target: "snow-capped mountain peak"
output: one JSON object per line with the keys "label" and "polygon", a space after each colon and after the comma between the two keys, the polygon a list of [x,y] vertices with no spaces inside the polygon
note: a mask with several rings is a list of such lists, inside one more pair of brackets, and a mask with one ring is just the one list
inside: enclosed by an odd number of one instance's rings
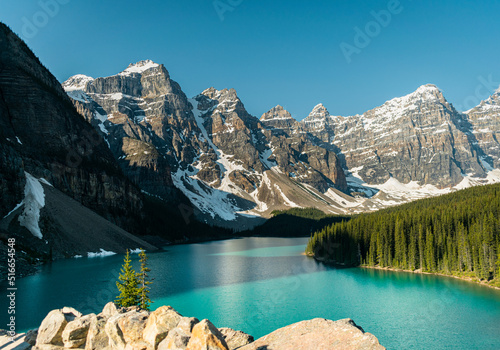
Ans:
{"label": "snow-capped mountain peak", "polygon": [[94,79],[94,78],[82,74],[79,74],[72,76],[65,81],[62,85],[66,92],[67,91],[84,90],[87,84],[95,80]]}
{"label": "snow-capped mountain peak", "polygon": [[122,75],[130,75],[134,73],[142,74],[144,72],[149,69],[159,67],[160,65],[156,63],[151,60],[143,60],[136,63],[131,63],[124,71],[119,74]]}
{"label": "snow-capped mountain peak", "polygon": [[317,105],[316,105],[311,112],[307,118],[308,119],[324,119],[330,116],[330,114],[326,107],[321,103]]}

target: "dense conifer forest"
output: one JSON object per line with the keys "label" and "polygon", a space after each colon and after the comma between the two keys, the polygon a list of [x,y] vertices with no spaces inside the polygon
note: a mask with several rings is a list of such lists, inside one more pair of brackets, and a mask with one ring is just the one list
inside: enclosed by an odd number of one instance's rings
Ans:
{"label": "dense conifer forest", "polygon": [[500,184],[467,189],[443,196],[421,200],[372,213],[359,215],[347,220],[327,226],[312,234],[305,253],[335,264],[354,266],[365,265],[444,274],[478,279],[500,287]]}

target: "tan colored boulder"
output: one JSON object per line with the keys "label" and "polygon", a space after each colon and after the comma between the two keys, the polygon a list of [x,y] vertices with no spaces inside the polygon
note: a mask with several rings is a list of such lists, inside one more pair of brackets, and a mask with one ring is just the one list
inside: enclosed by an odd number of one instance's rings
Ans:
{"label": "tan colored boulder", "polygon": [[85,350],[101,350],[109,348],[109,338],[105,330],[106,320],[108,319],[100,315],[96,316],[94,315],[91,319],[86,341],[85,346]]}
{"label": "tan colored boulder", "polygon": [[108,319],[105,325],[105,332],[108,339],[108,344],[111,349],[116,350],[123,350],[127,344],[124,339],[123,334],[118,324],[119,319],[125,315],[123,314],[116,314]]}
{"label": "tan colored boulder", "polygon": [[183,317],[175,310],[169,306],[162,306],[150,314],[146,324],[142,335],[143,339],[147,342],[155,349],[162,340],[165,339],[169,331],[176,327],[179,323]]}
{"label": "tan colored boulder", "polygon": [[191,317],[182,317],[177,326],[177,328],[179,328],[183,330],[186,334],[191,335],[193,327],[200,322],[197,318]]}
{"label": "tan colored boulder", "polygon": [[124,314],[118,321],[119,327],[123,334],[123,337],[126,343],[132,343],[143,340],[143,332],[145,328],[147,320],[148,320],[149,312],[145,311],[141,311],[139,312],[135,311],[131,311]]}
{"label": "tan colored boulder", "polygon": [[190,335],[185,332],[181,328],[177,327],[170,331],[165,339],[158,344],[158,350],[185,350],[188,344],[190,339]]}
{"label": "tan colored boulder", "polygon": [[204,319],[193,327],[192,334],[188,344],[185,350],[229,350],[223,336],[219,330],[208,320]]}
{"label": "tan colored boulder", "polygon": [[53,345],[49,344],[41,344],[33,347],[32,350],[64,350],[66,349],[62,346]]}
{"label": "tan colored boulder", "polygon": [[350,319],[335,321],[320,319],[311,320],[299,322],[277,330],[263,337],[248,345],[242,347],[237,350],[258,350],[262,349],[277,350],[334,350],[384,350],[385,348],[379,344],[378,339],[370,333],[366,333]]}
{"label": "tan colored boulder", "polygon": [[219,328],[219,330],[223,336],[230,350],[236,349],[248,344],[252,343],[254,341],[254,337],[241,331],[237,331],[230,328]]}
{"label": "tan colored boulder", "polygon": [[132,343],[128,343],[125,348],[124,350],[152,350],[151,346],[147,343],[144,341],[140,340]]}
{"label": "tan colored boulder", "polygon": [[119,310],[114,302],[108,302],[104,307],[100,315],[104,317],[109,318],[119,313]]}
{"label": "tan colored boulder", "polygon": [[67,324],[62,334],[62,338],[65,348],[78,348],[85,344],[92,318],[96,318],[96,314],[90,314],[75,319]]}
{"label": "tan colored boulder", "polygon": [[81,313],[72,308],[65,307],[65,308],[56,310],[52,310],[44,319],[39,327],[37,336],[36,345],[39,346],[46,344],[54,345],[59,346],[63,346],[62,334],[68,322],[74,321],[73,320],[78,317],[81,317]]}

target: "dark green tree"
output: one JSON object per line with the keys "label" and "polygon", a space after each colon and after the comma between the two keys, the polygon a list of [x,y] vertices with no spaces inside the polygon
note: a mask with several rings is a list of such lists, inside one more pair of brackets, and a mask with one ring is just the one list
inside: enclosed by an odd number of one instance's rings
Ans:
{"label": "dark green tree", "polygon": [[141,268],[138,274],[139,286],[139,304],[138,304],[141,308],[148,311],[151,303],[151,299],[149,298],[150,288],[148,287],[152,282],[149,277],[148,273],[150,272],[150,268],[147,266],[147,262],[148,258],[144,250],[141,247],[141,251],[139,254]]}
{"label": "dark green tree", "polygon": [[127,250],[121,270],[119,277],[119,281],[115,282],[120,293],[115,302],[118,306],[124,307],[128,307],[140,304],[139,303],[139,292],[140,294],[138,276],[131,264],[130,254],[128,250]]}

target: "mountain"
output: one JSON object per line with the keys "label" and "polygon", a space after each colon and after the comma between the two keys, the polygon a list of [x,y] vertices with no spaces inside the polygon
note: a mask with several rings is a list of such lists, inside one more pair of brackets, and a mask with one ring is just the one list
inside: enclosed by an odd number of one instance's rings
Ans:
{"label": "mountain", "polygon": [[[155,193],[178,195],[173,202],[161,201],[133,183],[133,173],[125,174],[100,129],[96,130],[77,110],[57,79],[44,67],[23,41],[6,26],[0,22],[0,254],[7,254],[7,238],[15,238],[20,270],[22,261],[32,262],[105,251],[121,252],[141,247],[150,250],[158,249],[143,238],[163,244],[169,242],[231,234],[223,230],[215,230],[192,219],[190,201],[173,187],[167,163],[162,157],[144,159],[133,156],[132,150],[146,154],[140,139],[124,137],[131,127],[124,124],[122,135],[117,132],[113,136],[120,137],[121,146],[135,163],[146,162],[144,173],[136,172]],[[148,79],[144,77],[143,92],[163,90],[166,96],[176,91],[176,85],[148,85]],[[105,91],[108,82],[81,76],[75,78],[73,84],[83,86],[91,81]],[[172,110],[180,110],[183,102],[187,112],[192,109],[186,100],[179,100],[174,95],[168,103],[174,104]],[[133,92],[133,71],[130,77],[125,75],[121,83]],[[148,168],[167,169],[158,177]],[[117,121],[122,116],[116,111]],[[153,105],[158,101],[146,100]],[[141,133],[140,128],[131,132]]]}
{"label": "mountain", "polygon": [[170,201],[178,188],[196,208],[195,215],[207,223],[241,229],[254,226],[260,217],[270,217],[272,210],[283,210],[295,207],[316,207],[324,212],[338,214],[371,211],[416,199],[445,193],[474,185],[498,181],[500,172],[496,169],[499,159],[496,134],[499,130],[497,109],[498,93],[468,113],[458,112],[435,85],[423,85],[411,94],[390,101],[361,115],[343,117],[331,115],[323,104],[318,104],[306,118],[298,122],[280,104],[263,114],[260,119],[249,114],[235,90],[209,88],[193,98],[187,98],[178,84],[172,81],[164,66],[150,61],[140,61],[113,76],[95,79],[80,75],[72,77],[62,84],[77,108],[105,139],[124,172],[142,190]]}
{"label": "mountain", "polygon": [[476,107],[466,112],[472,126],[472,132],[479,146],[484,153],[481,158],[486,169],[491,170],[491,168],[500,168],[500,87],[494,94],[487,99],[483,101]]}
{"label": "mountain", "polygon": [[458,112],[448,103],[439,89],[433,85],[424,85],[409,95],[391,100],[380,106],[363,114],[350,117],[333,117],[324,109],[316,109],[304,121],[307,130],[337,147],[342,156],[345,167],[352,173],[356,172],[367,184],[383,184],[392,177],[403,183],[415,181],[422,185],[430,184],[441,188],[456,185],[462,181],[462,174],[471,174],[475,176],[485,176],[485,170],[479,158],[482,152],[476,144],[476,140],[466,116]]}
{"label": "mountain", "polygon": [[79,111],[103,136],[125,174],[144,191],[166,200],[172,200],[177,188],[195,205],[197,217],[209,223],[242,229],[263,221],[260,216],[269,216],[272,210],[304,205],[319,206],[330,211],[336,207],[335,203],[321,194],[329,189],[347,190],[345,177],[335,152],[313,144],[315,137],[306,133],[291,136],[279,130],[273,130],[257,118],[249,114],[234,89],[217,90],[212,87],[191,99],[186,98],[179,85],[172,80],[164,66],[150,61],[142,61],[131,65],[123,71],[113,76],[95,79],[80,75],[69,78],[63,86]]}

